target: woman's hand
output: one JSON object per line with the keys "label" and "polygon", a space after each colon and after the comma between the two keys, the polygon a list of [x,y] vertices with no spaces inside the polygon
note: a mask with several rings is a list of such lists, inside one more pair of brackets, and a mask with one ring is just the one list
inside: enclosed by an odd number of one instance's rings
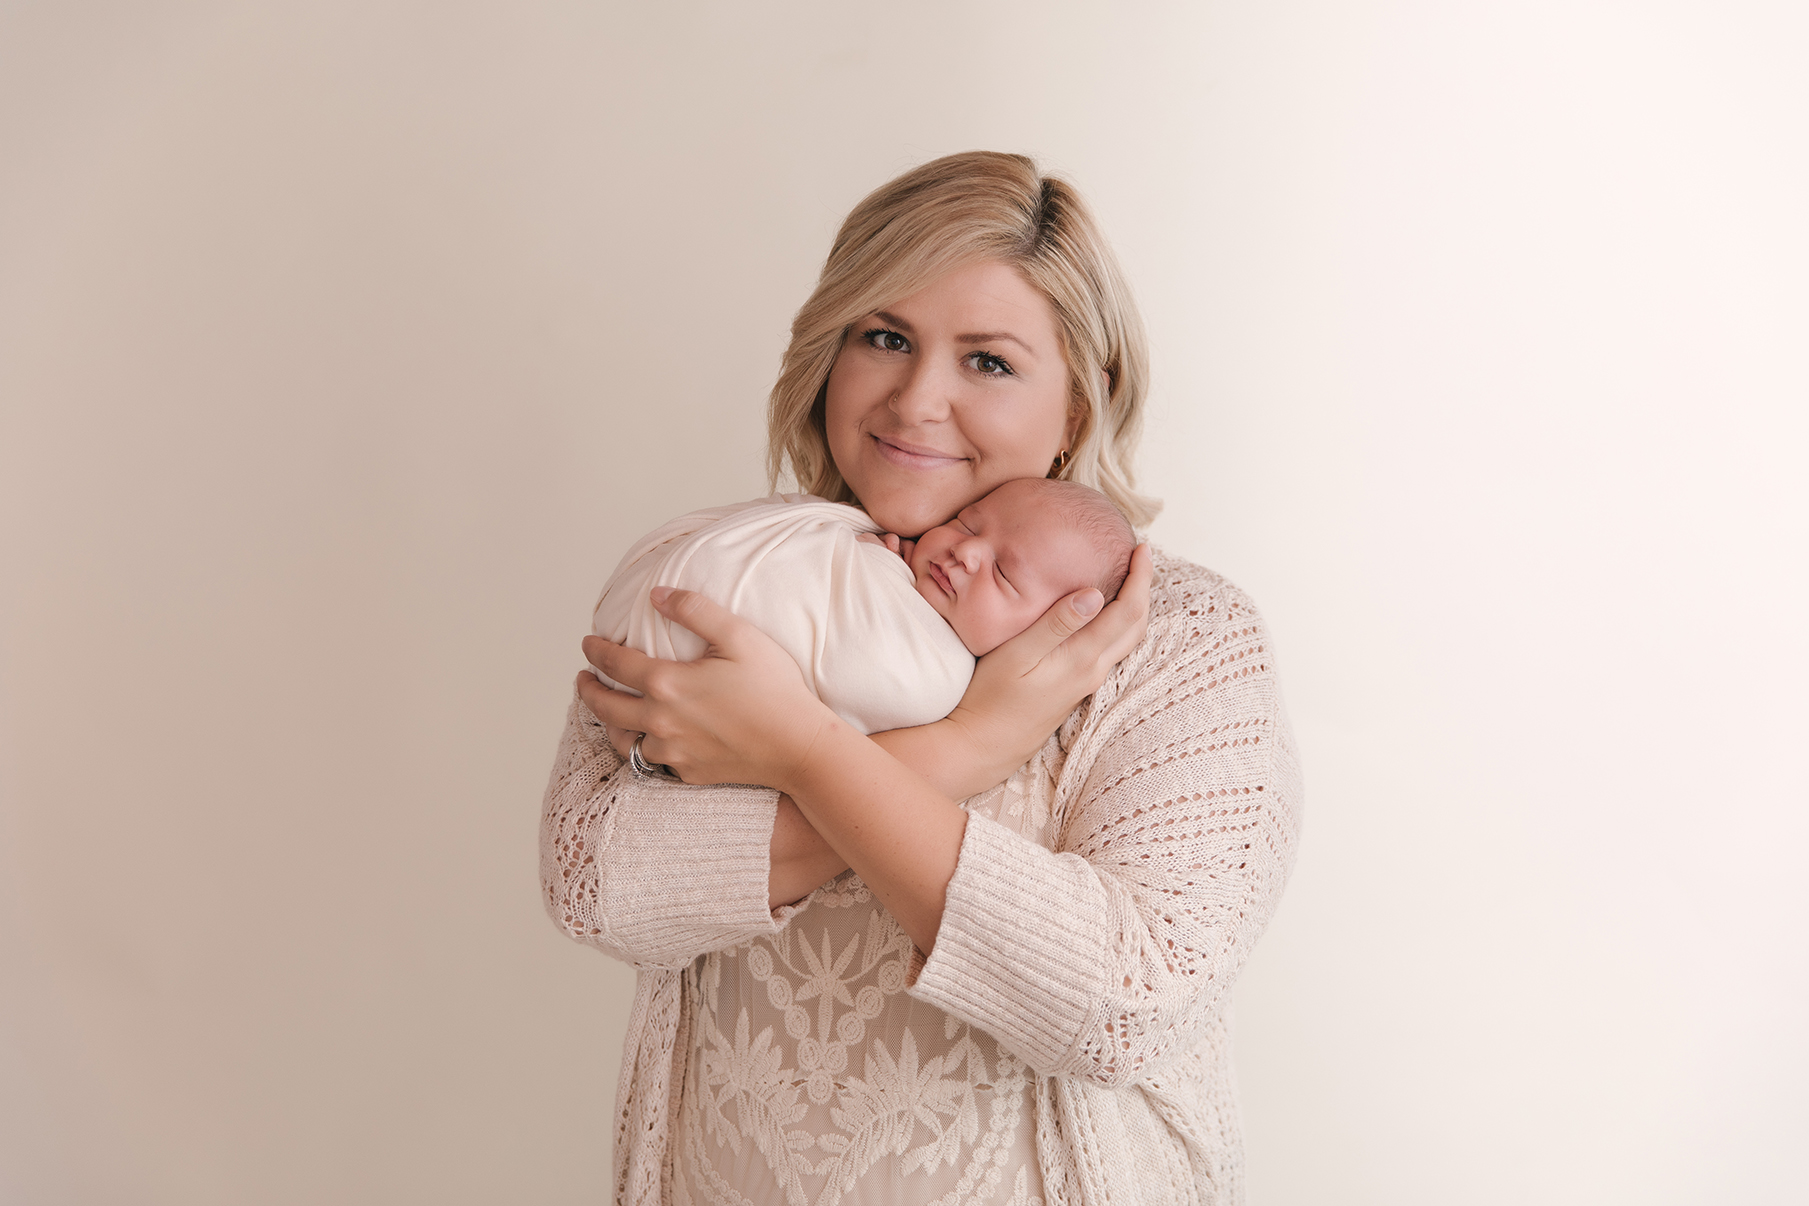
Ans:
{"label": "woman's hand", "polygon": [[1146,543],[1134,551],[1127,577],[1114,602],[1099,611],[1101,594],[1091,587],[1060,600],[1029,628],[981,658],[965,695],[949,717],[936,725],[884,735],[880,742],[908,764],[922,761],[910,756],[911,734],[921,734],[924,741],[937,741],[931,731],[939,728],[959,736],[956,755],[951,758],[947,744],[939,743],[941,769],[931,777],[958,800],[1002,781],[1027,761],[1081,700],[1098,688],[1112,668],[1135,648],[1147,630],[1153,563]]}
{"label": "woman's hand", "polygon": [[[808,754],[822,720],[836,718],[809,692],[792,657],[763,633],[700,594],[660,588],[650,594],[655,607],[669,619],[709,642],[704,657],[688,664],[657,659],[593,636],[582,642],[586,658],[614,680],[642,691],[640,698],[604,687],[590,672],[579,673],[576,686],[587,707],[605,724],[610,743],[627,759],[634,741],[645,733],[642,752],[650,761],[666,763],[688,783],[746,782],[780,787]],[[821,836],[790,797],[780,794],[772,839],[769,906],[792,903],[849,866]]]}
{"label": "woman's hand", "polygon": [[877,534],[861,532],[856,535],[857,542],[879,545],[898,555],[909,565],[916,543],[914,539],[902,538],[892,533]]}
{"label": "woman's hand", "polygon": [[578,675],[577,691],[594,714],[608,727],[612,744],[625,754],[636,732],[647,734],[641,750],[649,761],[669,765],[685,782],[701,784],[731,782],[756,783],[783,788],[807,756],[821,726],[835,717],[807,688],[795,662],[776,642],[701,594],[658,587],[650,595],[659,613],[709,642],[705,655],[689,664],[658,659],[593,636],[583,639],[584,656],[613,680],[643,692],[641,698],[607,688],[588,672]]}

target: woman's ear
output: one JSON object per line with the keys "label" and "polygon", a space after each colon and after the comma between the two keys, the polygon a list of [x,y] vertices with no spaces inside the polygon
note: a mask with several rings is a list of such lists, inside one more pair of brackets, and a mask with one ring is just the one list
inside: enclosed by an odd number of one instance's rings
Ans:
{"label": "woman's ear", "polygon": [[[1073,400],[1064,431],[1063,448],[1070,451],[1074,450],[1081,436],[1090,426],[1090,408],[1084,396],[1076,396]],[[1103,391],[1102,399],[1109,399],[1112,383],[1110,374],[1102,367],[1099,371],[1100,385]]]}

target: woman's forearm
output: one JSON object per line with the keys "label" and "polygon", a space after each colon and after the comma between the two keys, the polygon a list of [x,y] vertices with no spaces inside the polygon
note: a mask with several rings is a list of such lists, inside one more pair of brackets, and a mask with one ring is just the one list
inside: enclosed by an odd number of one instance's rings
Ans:
{"label": "woman's forearm", "polygon": [[769,879],[769,909],[794,903],[847,868],[848,864],[818,833],[789,796],[780,794],[775,817],[771,848],[771,867]]}
{"label": "woman's forearm", "polygon": [[784,788],[810,826],[847,866],[852,867],[901,925],[917,947],[927,954],[933,947],[949,882],[957,865],[967,815],[946,793],[839,719],[823,726],[807,755],[788,776]]}
{"label": "woman's forearm", "polygon": [[975,739],[971,732],[952,716],[926,725],[873,734],[871,739],[894,758],[916,772],[951,800],[964,800],[1001,783],[1026,760],[999,746],[987,746]]}
{"label": "woman's forearm", "polygon": [[[906,768],[920,776],[945,800],[964,800],[1001,783],[1025,760],[1015,752],[980,742],[952,716],[930,724],[872,734],[870,740]],[[772,849],[771,908],[792,903],[850,866],[817,830],[789,796],[781,795],[775,820]]]}
{"label": "woman's forearm", "polygon": [[[870,739],[899,763],[923,778],[945,799],[964,800],[1004,781],[1019,763],[982,748],[965,729],[950,719],[921,726],[873,734]],[[850,866],[814,827],[790,796],[781,794],[773,832],[770,905],[774,908],[796,901]]]}

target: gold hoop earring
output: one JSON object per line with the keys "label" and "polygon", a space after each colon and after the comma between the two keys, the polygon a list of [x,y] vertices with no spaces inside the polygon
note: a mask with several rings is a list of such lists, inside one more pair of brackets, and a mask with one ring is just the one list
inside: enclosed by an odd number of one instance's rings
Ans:
{"label": "gold hoop earring", "polygon": [[1051,479],[1059,477],[1070,461],[1070,452],[1064,448],[1054,457],[1050,470],[1046,476]]}

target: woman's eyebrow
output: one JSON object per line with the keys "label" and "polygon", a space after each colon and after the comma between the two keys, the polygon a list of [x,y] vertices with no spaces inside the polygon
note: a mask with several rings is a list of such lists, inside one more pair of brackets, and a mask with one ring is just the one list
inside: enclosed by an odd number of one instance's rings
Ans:
{"label": "woman's eyebrow", "polygon": [[1036,355],[1034,348],[1017,336],[1007,331],[962,334],[955,337],[956,342],[967,344],[982,344],[1008,341],[1016,344],[1032,355]]}
{"label": "woman's eyebrow", "polygon": [[873,312],[874,317],[891,326],[898,328],[905,333],[911,333],[914,329],[909,322],[891,313],[882,310]]}

